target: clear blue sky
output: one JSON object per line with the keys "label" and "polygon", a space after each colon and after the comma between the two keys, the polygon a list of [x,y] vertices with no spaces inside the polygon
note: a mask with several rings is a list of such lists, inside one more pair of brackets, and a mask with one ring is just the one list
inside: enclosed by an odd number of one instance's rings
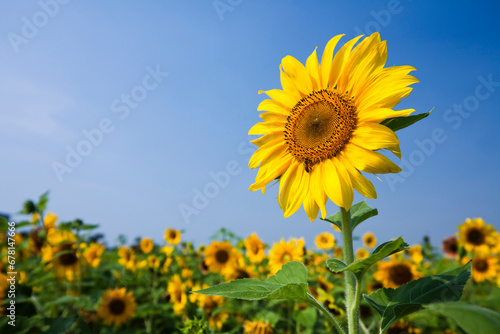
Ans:
{"label": "clear blue sky", "polygon": [[[358,228],[357,235],[373,230],[381,242],[401,235],[413,244],[427,234],[435,244],[456,231],[456,226],[468,217],[480,217],[499,228],[500,180],[498,173],[500,140],[497,131],[500,121],[500,38],[499,3],[491,1],[481,4],[451,1],[291,1],[208,0],[200,1],[113,1],[43,0],[5,2],[0,13],[0,131],[1,176],[0,212],[16,213],[24,201],[51,190],[49,208],[64,221],[79,217],[88,223],[100,224],[99,230],[112,245],[121,232],[129,237],[148,236],[160,242],[167,226],[185,230],[184,239],[205,243],[216,230],[225,226],[242,237],[256,231],[267,243],[292,236],[304,236],[309,247],[318,233],[332,228],[320,220],[310,223],[302,209],[286,220],[277,202],[277,186],[264,194],[247,190],[257,173],[246,166],[254,146],[248,143],[248,129],[259,120],[257,106],[265,97],[256,92],[280,87],[279,65],[283,57],[289,54],[304,62],[317,45],[319,54],[332,36],[344,33],[343,41],[378,30],[388,44],[388,65],[412,65],[418,69],[413,74],[420,80],[409,97],[398,106],[424,112],[436,107],[431,116],[414,126],[398,132],[405,161],[400,179],[372,178],[380,198],[366,202],[379,210],[379,215]],[[233,175],[215,188],[211,175],[229,168]],[[188,206],[198,211],[185,220],[180,211]],[[213,196],[204,202],[195,197],[197,189]],[[80,159],[73,157],[66,161],[70,150],[87,154]],[[94,145],[88,141],[84,131],[93,136]],[[56,174],[53,166],[67,165]],[[338,210],[330,203],[329,214]]]}

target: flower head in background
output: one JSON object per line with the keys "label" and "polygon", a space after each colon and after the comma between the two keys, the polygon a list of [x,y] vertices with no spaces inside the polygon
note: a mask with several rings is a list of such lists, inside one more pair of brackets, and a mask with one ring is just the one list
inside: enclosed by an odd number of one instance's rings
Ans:
{"label": "flower head in background", "polygon": [[249,135],[263,135],[251,142],[259,147],[249,161],[249,168],[259,168],[255,183],[250,186],[250,190],[264,190],[267,184],[279,178],[279,192],[278,201],[286,218],[294,213],[302,206],[312,222],[320,210],[324,219],[327,213],[325,207],[328,197],[339,206],[349,210],[353,200],[353,188],[365,197],[376,198],[375,187],[360,172],[378,174],[398,172],[402,170],[378,150],[387,149],[400,157],[399,142],[395,132],[380,123],[389,118],[408,116],[414,109],[394,110],[399,101],[408,96],[413,88],[407,86],[419,81],[408,73],[416,69],[410,66],[396,66],[384,68],[387,57],[386,41],[381,41],[378,33],[374,33],[353,47],[362,36],[350,40],[334,54],[334,49],[342,35],[336,36],[329,41],[319,63],[315,49],[304,65],[290,55],[283,58],[280,71],[282,90],[275,89],[265,92],[271,99],[264,100],[257,109],[265,112],[260,115],[264,122],[258,123],[249,130]]}
{"label": "flower head in background", "polygon": [[376,238],[374,234],[370,232],[367,232],[367,233],[363,235],[363,242],[366,247],[371,248],[375,247],[377,243],[377,242]]}
{"label": "flower head in background", "polygon": [[488,225],[480,218],[468,219],[463,224],[459,226],[458,239],[459,244],[468,252],[483,256],[490,254],[492,248],[496,247],[497,238],[496,236],[497,232],[492,225]]}
{"label": "flower head in background", "polygon": [[169,228],[165,231],[165,235],[164,237],[167,243],[171,244],[172,245],[176,245],[180,243],[181,239],[181,232],[177,230]]}
{"label": "flower head in background", "polygon": [[315,239],[315,243],[318,248],[324,250],[332,250],[335,245],[335,239],[332,233],[324,232],[318,235]]}
{"label": "flower head in background", "polygon": [[103,294],[102,299],[97,309],[97,314],[106,324],[118,327],[134,316],[137,306],[132,291],[127,292],[125,288],[117,288],[115,289],[109,289]]}

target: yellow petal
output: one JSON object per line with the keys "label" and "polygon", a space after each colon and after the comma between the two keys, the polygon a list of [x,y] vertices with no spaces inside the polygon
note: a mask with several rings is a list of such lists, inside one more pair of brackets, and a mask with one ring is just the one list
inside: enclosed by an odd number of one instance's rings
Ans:
{"label": "yellow petal", "polygon": [[270,99],[265,99],[267,100],[262,101],[257,108],[257,110],[262,111],[266,111],[278,113],[285,115],[289,115],[291,108],[289,108],[278,102]]}
{"label": "yellow petal", "polygon": [[[259,171],[257,175],[255,183],[250,186],[249,190],[254,191],[259,189],[263,189],[266,185],[274,180],[279,177],[283,175],[290,166],[293,160],[292,156],[288,154],[275,162],[275,163],[260,167]],[[281,177],[280,180],[281,183]]]}
{"label": "yellow petal", "polygon": [[306,68],[309,75],[311,79],[312,84],[312,88],[317,91],[321,85],[319,74],[319,67],[317,55],[317,47],[316,47],[312,54],[309,56],[306,62]]}
{"label": "yellow petal", "polygon": [[263,119],[266,122],[279,122],[286,123],[287,121],[287,116],[280,113],[270,112],[266,112],[259,115],[259,117]]}
{"label": "yellow petal", "polygon": [[309,188],[310,181],[310,177],[309,173],[305,172],[303,164],[298,164],[297,171],[296,180],[290,190],[291,195],[292,195],[285,212],[284,213],[284,218],[288,217],[297,211],[301,207],[308,192]]}
{"label": "yellow petal", "polygon": [[328,42],[325,48],[322,56],[320,68],[320,72],[321,88],[327,88],[329,82],[332,66],[332,62],[334,50],[337,44],[340,39],[345,34],[341,34],[334,37]]}
{"label": "yellow petal", "polygon": [[284,212],[288,206],[291,197],[290,190],[296,182],[296,176],[299,163],[292,163],[289,167],[281,177],[280,180],[279,188],[278,203]]}
{"label": "yellow petal", "polygon": [[357,169],[364,172],[378,174],[393,173],[397,173],[401,171],[401,168],[396,165],[390,160],[381,154],[361,147],[351,143],[344,148],[344,152],[345,156],[353,165]]}
{"label": "yellow petal", "polygon": [[312,169],[311,174],[311,179],[310,192],[316,203],[321,210],[322,218],[325,218],[327,213],[326,208],[326,202],[328,198],[323,188],[323,182],[321,177],[322,173],[321,172],[322,168],[320,163]]}
{"label": "yellow petal", "polygon": [[278,131],[283,131],[284,127],[284,123],[282,122],[259,122],[261,123],[257,123],[249,130],[248,134],[251,135],[258,135],[265,134]]}
{"label": "yellow petal", "polygon": [[341,186],[343,202],[343,206],[347,212],[348,211],[353,201],[353,188],[350,177],[344,165],[340,163],[338,159],[335,158],[332,160],[335,165],[338,173]]}
{"label": "yellow petal", "polygon": [[300,100],[302,96],[301,95],[295,84],[293,79],[288,76],[284,71],[282,66],[280,63],[280,78],[282,86],[284,91],[292,95],[294,99],[299,100]]}
{"label": "yellow petal", "polygon": [[321,176],[323,180],[323,188],[328,197],[337,205],[340,207],[344,207],[344,200],[342,196],[342,189],[339,175],[334,163],[330,159],[326,159],[320,164],[321,168]]}
{"label": "yellow petal", "polygon": [[304,200],[304,209],[310,220],[312,223],[316,218],[318,214],[319,208],[319,207],[315,201],[311,193],[311,191],[309,191]]}
{"label": "yellow petal", "polygon": [[343,72],[345,65],[347,62],[352,49],[354,45],[362,36],[361,35],[347,42],[336,54],[333,60],[331,67],[331,71],[329,76],[328,87],[335,87],[340,76]]}
{"label": "yellow petal", "polygon": [[397,145],[391,146],[387,148],[390,151],[394,154],[400,159],[401,159],[401,151],[400,146],[398,143]]}
{"label": "yellow petal", "polygon": [[366,111],[362,110],[358,110],[358,119],[360,123],[365,122],[370,122],[379,123],[388,118],[407,116],[410,114],[416,110],[413,109],[395,110],[388,108],[377,108]]}
{"label": "yellow petal", "polygon": [[293,81],[298,90],[304,95],[307,95],[312,92],[312,85],[311,80],[305,68],[300,61],[295,58],[291,56],[286,56],[282,61],[283,68],[285,72]]}
{"label": "yellow petal", "polygon": [[[295,100],[292,95],[282,90],[276,89],[271,89],[273,90],[263,91],[259,91],[259,94],[263,92],[267,94],[269,97],[287,108],[292,109],[297,102],[296,98]],[[272,110],[268,110],[266,111],[270,111]]]}
{"label": "yellow petal", "polygon": [[283,142],[280,140],[275,140],[277,141],[272,141],[265,144],[259,148],[255,151],[250,159],[248,164],[249,168],[254,169],[252,168],[257,168],[262,160],[266,157],[271,154],[276,150],[279,149],[284,146]]}
{"label": "yellow petal", "polygon": [[366,178],[351,164],[347,158],[342,154],[340,159],[341,163],[345,166],[350,176],[351,181],[355,189],[362,195],[368,198],[372,198],[373,199],[377,198],[376,190],[371,182]]}
{"label": "yellow petal", "polygon": [[281,131],[277,131],[269,133],[266,134],[261,137],[258,138],[250,141],[252,143],[259,147],[260,147],[267,143],[267,142],[274,141],[278,139],[283,138],[283,131],[279,130]]}
{"label": "yellow petal", "polygon": [[359,126],[353,133],[351,140],[351,142],[367,149],[374,150],[385,148],[399,144],[399,141],[396,135],[392,130],[385,126],[377,123],[364,123],[363,126]]}

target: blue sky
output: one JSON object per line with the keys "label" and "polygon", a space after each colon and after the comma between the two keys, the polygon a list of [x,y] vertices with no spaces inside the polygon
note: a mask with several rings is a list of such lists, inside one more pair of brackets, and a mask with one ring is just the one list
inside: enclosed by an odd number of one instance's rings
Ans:
{"label": "blue sky", "polygon": [[[212,234],[224,226],[242,237],[255,232],[268,243],[292,236],[303,236],[310,247],[316,234],[333,229],[319,219],[311,224],[302,209],[286,220],[277,202],[277,186],[264,194],[247,190],[257,173],[246,166],[254,147],[249,142],[248,129],[259,120],[257,106],[265,97],[256,92],[280,87],[279,66],[282,58],[289,54],[304,62],[316,46],[320,55],[329,38],[344,32],[344,42],[362,33],[379,32],[388,45],[388,65],[412,65],[418,69],[414,74],[419,80],[410,96],[397,108],[415,108],[418,114],[435,108],[430,117],[410,128],[398,132],[403,153],[403,172],[396,178],[370,177],[378,192],[378,199],[366,201],[379,209],[379,215],[357,228],[357,236],[372,230],[381,242],[401,235],[412,244],[429,235],[435,244],[456,231],[456,226],[469,217],[480,217],[499,228],[500,179],[495,172],[500,164],[497,128],[500,124],[500,23],[497,16],[500,7],[495,1],[478,4],[452,2],[384,1],[334,2],[221,0],[217,1],[112,1],[42,0],[4,3],[0,16],[0,125],[1,179],[0,212],[16,213],[25,199],[34,199],[47,190],[51,190],[49,208],[63,220],[82,218],[86,223],[97,224],[109,243],[114,244],[118,235],[151,237],[161,243],[164,229],[171,227],[184,230],[184,239],[206,244]],[[187,218],[180,211],[189,207],[196,211]],[[79,150],[85,154],[80,159],[67,156]],[[196,192],[208,192],[211,198],[201,200]],[[215,188],[214,175],[226,175]],[[333,204],[328,205],[329,215],[338,211]]]}

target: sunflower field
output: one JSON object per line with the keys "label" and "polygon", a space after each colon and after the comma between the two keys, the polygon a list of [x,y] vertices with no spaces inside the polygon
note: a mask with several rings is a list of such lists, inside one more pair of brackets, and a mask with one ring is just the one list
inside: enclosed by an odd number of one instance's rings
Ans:
{"label": "sunflower field", "polygon": [[[109,245],[95,230],[98,226],[85,224],[81,219],[62,223],[55,214],[46,211],[48,197],[45,193],[38,201],[26,201],[20,213],[27,219],[14,224],[2,218],[0,275],[1,333],[253,333],[258,334],[281,333],[330,333],[336,330],[316,308],[300,300],[242,300],[194,292],[223,283],[255,279],[265,283],[285,272],[285,267],[304,266],[309,293],[342,325],[346,322],[343,273],[331,272],[324,263],[329,259],[343,259],[336,225],[316,237],[315,244],[307,245],[301,237],[265,244],[255,233],[242,239],[224,228],[215,233],[210,244],[196,245],[182,237],[182,231],[165,227],[164,242],[157,244],[148,238],[140,238],[128,246],[124,238],[121,245]],[[439,245],[433,244],[425,236],[421,242],[384,259],[368,269],[361,285],[362,293],[369,295],[380,288],[399,289],[420,278],[449,271],[472,262],[471,277],[464,286],[461,302],[420,307],[420,311],[394,321],[385,332],[390,333],[493,333],[500,309],[500,233],[480,218],[457,222],[457,229]],[[360,305],[360,322],[365,333],[376,332],[381,318],[364,298]],[[366,259],[380,248],[376,234],[368,233],[358,236],[364,245],[356,251],[356,260]],[[474,314],[473,322],[463,314]],[[11,284],[13,271],[15,284]],[[7,325],[14,320],[15,326]]]}

